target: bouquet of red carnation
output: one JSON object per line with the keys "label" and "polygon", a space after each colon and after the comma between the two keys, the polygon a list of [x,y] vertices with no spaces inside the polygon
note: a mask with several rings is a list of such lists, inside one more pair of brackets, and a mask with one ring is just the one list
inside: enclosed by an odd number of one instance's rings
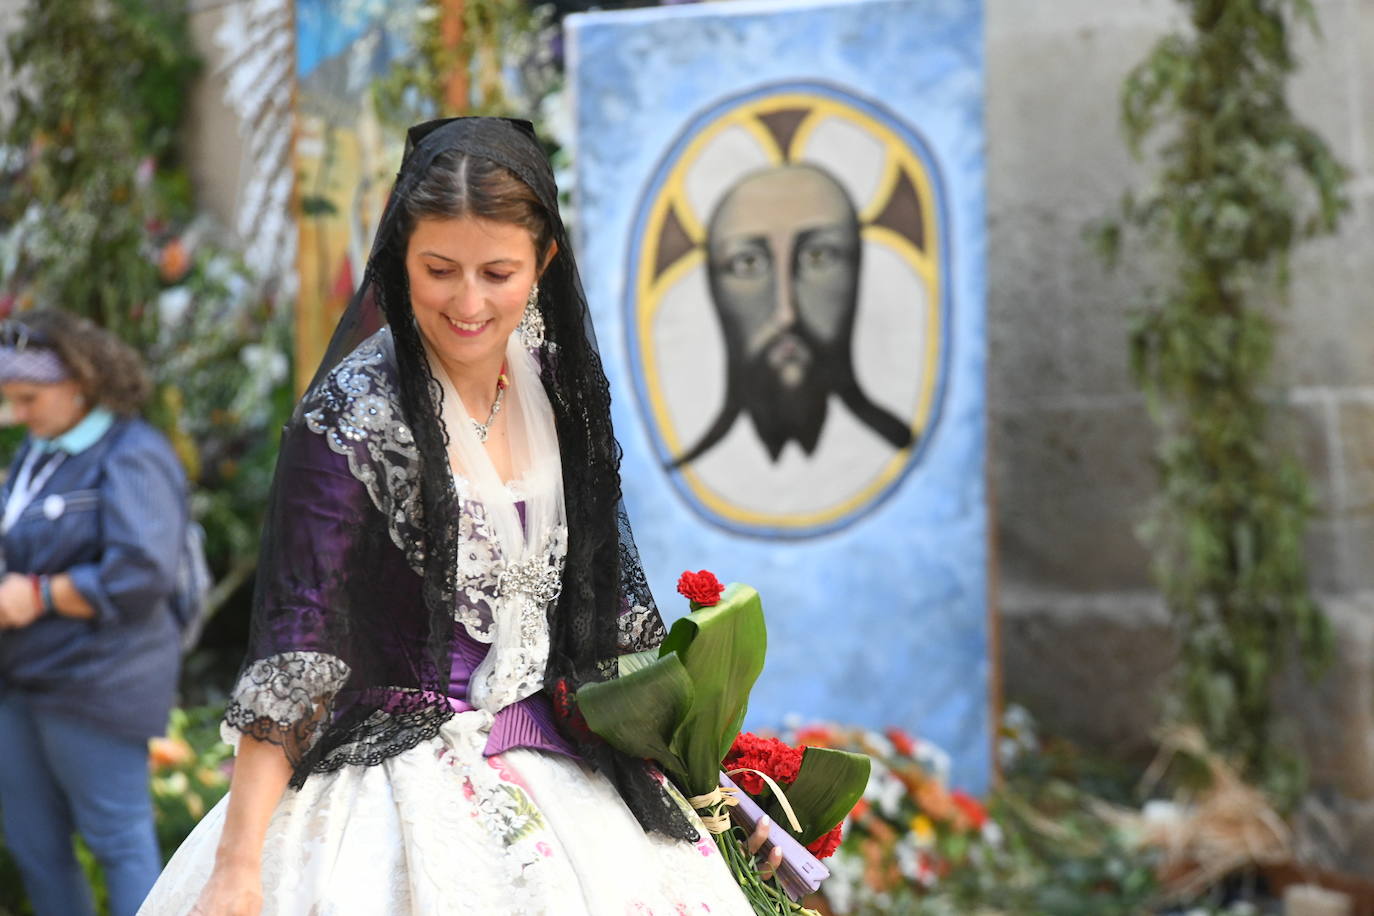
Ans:
{"label": "bouquet of red carnation", "polygon": [[[741,790],[749,794],[761,807],[778,809],[795,796],[800,801],[804,800],[798,793],[806,790],[806,785],[796,788],[808,748],[792,746],[777,738],[760,736],[746,732],[738,736],[723,762],[723,767]],[[830,829],[806,844],[806,849],[818,859],[829,858],[839,846],[842,838],[843,819]],[[773,785],[779,786],[785,793],[781,799],[773,793]],[[765,780],[764,775],[772,779],[772,786]]]}
{"label": "bouquet of red carnation", "polygon": [[[747,785],[744,793],[720,770],[737,746],[747,748],[755,737],[739,735],[750,691],[763,666],[767,635],[757,591],[737,583],[725,588],[707,571],[683,573],[678,590],[691,601],[692,612],[674,624],[660,648],[619,658],[619,678],[579,687],[575,698],[589,728],[622,752],[655,761],[699,813],[757,915],[811,913],[795,902],[816,888],[829,871],[802,844],[825,850],[831,835],[860,798],[869,780],[870,762],[866,756],[828,748],[795,749],[795,766],[780,766],[764,756],[741,758],[726,767]],[[782,850],[783,861],[774,878],[762,879],[745,848],[746,839],[765,812],[777,826],[769,840]]]}

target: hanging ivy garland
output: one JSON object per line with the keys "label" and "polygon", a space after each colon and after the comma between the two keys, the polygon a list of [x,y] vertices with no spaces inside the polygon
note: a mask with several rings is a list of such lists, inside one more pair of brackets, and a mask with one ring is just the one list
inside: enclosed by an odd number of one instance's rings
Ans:
{"label": "hanging ivy garland", "polygon": [[1277,749],[1272,730],[1273,679],[1295,648],[1312,671],[1330,655],[1329,623],[1309,592],[1304,555],[1304,530],[1314,506],[1303,472],[1270,433],[1265,389],[1277,335],[1272,305],[1286,299],[1291,251],[1305,237],[1334,231],[1347,204],[1343,191],[1345,173],[1321,137],[1301,122],[1287,104],[1287,81],[1295,69],[1294,28],[1318,26],[1310,0],[1178,0],[1187,15],[1187,28],[1162,38],[1126,79],[1121,104],[1126,135],[1137,158],[1147,148],[1160,167],[1153,186],[1145,196],[1125,198],[1121,219],[1101,227],[1099,239],[1109,260],[1118,256],[1127,228],[1174,267],[1168,278],[1137,311],[1130,341],[1132,369],[1162,434],[1155,458],[1162,488],[1143,533],[1154,551],[1156,574],[1178,632],[1181,654],[1171,716],[1198,724],[1213,746],[1244,764],[1250,775],[1290,798],[1297,787],[1295,761]]}

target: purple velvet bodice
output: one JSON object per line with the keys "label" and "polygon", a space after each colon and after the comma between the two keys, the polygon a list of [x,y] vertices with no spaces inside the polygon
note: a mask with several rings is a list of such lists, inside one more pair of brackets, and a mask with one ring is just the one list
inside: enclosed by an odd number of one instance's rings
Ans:
{"label": "purple velvet bodice", "polygon": [[[347,459],[328,448],[322,436],[307,435],[290,469],[294,515],[289,548],[311,559],[310,567],[319,569],[318,582],[330,581],[326,570],[354,556],[350,539],[355,526],[345,521],[360,512],[375,511],[363,486],[350,471]],[[391,543],[367,559],[374,569],[375,581],[386,583],[393,626],[387,629],[393,638],[371,643],[369,650],[374,668],[403,670],[414,656],[413,647],[423,641],[417,627],[426,620],[420,578],[400,548]],[[571,745],[556,729],[553,707],[543,690],[496,712],[485,753],[490,756],[519,746],[577,757]],[[459,712],[473,709],[467,702],[470,679],[491,646],[473,638],[462,624],[455,622],[448,682],[449,703]],[[271,631],[272,651],[311,652],[329,650],[314,614],[306,613],[280,615]],[[345,715],[359,694],[375,697],[363,684],[341,684],[334,709],[335,717]],[[304,607],[329,607],[329,587],[295,583],[297,595],[308,593],[311,600],[292,603]],[[409,679],[400,675],[390,683],[406,683]]]}

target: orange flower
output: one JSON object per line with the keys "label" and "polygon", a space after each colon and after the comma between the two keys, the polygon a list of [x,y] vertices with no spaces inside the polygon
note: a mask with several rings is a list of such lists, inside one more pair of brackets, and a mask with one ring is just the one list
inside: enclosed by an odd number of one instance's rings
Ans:
{"label": "orange flower", "polygon": [[194,752],[187,742],[180,738],[172,738],[158,737],[150,740],[149,745],[150,762],[154,769],[162,769],[179,767],[191,761],[194,757]]}
{"label": "orange flower", "polygon": [[159,267],[161,278],[165,283],[172,284],[179,282],[185,275],[190,265],[190,255],[184,242],[179,238],[174,238],[164,246],[161,252]]}
{"label": "orange flower", "polygon": [[872,835],[878,842],[895,842],[897,838],[897,834],[893,827],[885,821],[876,818],[866,825]]}
{"label": "orange flower", "polygon": [[935,780],[926,780],[919,788],[916,794],[916,799],[921,810],[934,820],[945,822],[953,820],[958,812],[948,791]]}
{"label": "orange flower", "polygon": [[821,725],[814,725],[801,728],[795,733],[795,738],[798,745],[808,746],[831,747],[835,745],[834,735],[830,729]]}

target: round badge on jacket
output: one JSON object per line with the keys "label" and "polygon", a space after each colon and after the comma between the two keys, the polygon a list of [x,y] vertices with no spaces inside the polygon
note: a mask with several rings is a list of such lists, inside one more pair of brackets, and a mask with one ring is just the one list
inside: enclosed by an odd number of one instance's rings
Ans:
{"label": "round badge on jacket", "polygon": [[50,521],[54,521],[58,519],[64,514],[66,506],[64,498],[60,495],[53,494],[45,498],[42,505],[43,516]]}

